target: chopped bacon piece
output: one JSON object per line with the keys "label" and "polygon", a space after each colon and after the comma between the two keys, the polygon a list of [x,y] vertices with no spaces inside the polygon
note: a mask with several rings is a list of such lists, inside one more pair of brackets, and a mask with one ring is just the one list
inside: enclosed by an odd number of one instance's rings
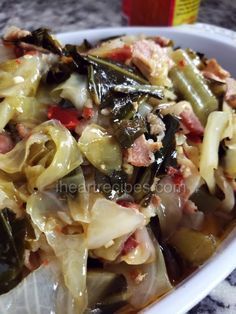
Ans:
{"label": "chopped bacon piece", "polygon": [[184,179],[183,175],[180,170],[170,166],[168,169],[167,174],[171,176],[173,183],[178,187],[184,186]]}
{"label": "chopped bacon piece", "polygon": [[92,118],[94,116],[94,112],[93,108],[90,108],[86,107],[83,109],[82,116],[83,118],[87,120]]}
{"label": "chopped bacon piece", "polygon": [[236,107],[236,80],[232,78],[227,78],[226,81],[227,89],[225,97],[225,99],[230,106],[235,109]]}
{"label": "chopped bacon piece", "polygon": [[161,47],[166,47],[170,45],[171,41],[170,39],[162,36],[158,36],[154,38],[155,43],[159,44]]}
{"label": "chopped bacon piece", "polygon": [[117,203],[118,204],[121,206],[129,208],[132,208],[139,209],[140,206],[138,206],[140,205],[129,201],[123,200],[118,200]]}
{"label": "chopped bacon piece", "polygon": [[179,170],[171,166],[169,168],[168,166],[167,174],[171,176],[173,176],[178,173]]}
{"label": "chopped bacon piece", "polygon": [[187,134],[187,136],[188,140],[196,144],[198,144],[202,143],[202,137],[198,136],[200,135],[195,135],[191,133]]}
{"label": "chopped bacon piece", "polygon": [[139,136],[134,142],[132,147],[127,150],[128,154],[128,156],[127,161],[134,166],[139,167],[147,167],[154,162],[154,155],[147,140],[146,140],[144,135]]}
{"label": "chopped bacon piece", "polygon": [[202,72],[203,76],[207,79],[213,80],[218,82],[225,83],[225,79],[222,79],[214,74],[214,73],[203,71]]}
{"label": "chopped bacon piece", "polygon": [[22,60],[18,59],[14,60],[16,61],[16,63],[20,65],[21,63],[22,65]]}
{"label": "chopped bacon piece", "polygon": [[151,197],[150,204],[151,204],[156,208],[158,208],[159,207],[161,203],[161,199],[158,195],[154,194],[153,193]]}
{"label": "chopped bacon piece", "polygon": [[198,211],[197,207],[191,200],[187,200],[185,203],[184,207],[183,208],[183,212],[186,214],[192,214]]}
{"label": "chopped bacon piece", "polygon": [[14,49],[15,56],[18,58],[22,57],[24,55],[24,51],[21,47],[15,46]]}
{"label": "chopped bacon piece", "polygon": [[28,50],[30,51],[26,51],[25,50],[24,55],[32,55],[33,56],[38,55],[38,51],[36,50]]}
{"label": "chopped bacon piece", "polygon": [[124,246],[122,250],[121,255],[125,255],[127,254],[138,246],[138,243],[135,238],[134,235],[131,235],[126,241],[124,244]]}
{"label": "chopped bacon piece", "polygon": [[113,60],[113,61],[124,62],[132,57],[132,51],[130,46],[126,45],[125,45],[122,47],[114,49],[106,55],[107,58]]}
{"label": "chopped bacon piece", "polygon": [[180,68],[184,68],[186,65],[186,64],[185,60],[180,60],[178,64]]}
{"label": "chopped bacon piece", "polygon": [[27,249],[25,250],[24,263],[25,267],[31,271],[33,271],[39,267],[40,265],[40,256],[38,252],[39,251],[33,252]]}
{"label": "chopped bacon piece", "polygon": [[21,139],[28,137],[30,135],[30,131],[26,126],[25,128],[24,124],[20,123],[16,125],[16,130],[17,130],[19,135]]}
{"label": "chopped bacon piece", "polygon": [[224,80],[229,77],[230,77],[230,73],[222,68],[215,59],[210,59],[206,61],[206,66],[203,70],[203,72],[204,76],[208,75],[208,76],[210,75],[205,73],[210,73],[214,75],[215,79],[217,78],[218,79]]}
{"label": "chopped bacon piece", "polygon": [[4,133],[1,133],[0,136],[0,153],[3,154],[4,154],[12,150],[14,146],[13,142],[11,138],[8,134]]}
{"label": "chopped bacon piece", "polygon": [[189,110],[187,107],[185,110],[180,113],[181,122],[182,122],[185,127],[186,127],[190,134],[193,134],[198,136],[202,136],[204,132],[204,129],[199,120],[192,110]]}

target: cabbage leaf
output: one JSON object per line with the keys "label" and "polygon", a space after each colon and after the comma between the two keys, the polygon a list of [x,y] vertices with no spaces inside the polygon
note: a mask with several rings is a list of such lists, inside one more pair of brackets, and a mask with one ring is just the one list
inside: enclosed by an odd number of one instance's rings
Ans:
{"label": "cabbage leaf", "polygon": [[54,101],[59,102],[61,98],[69,100],[78,110],[82,110],[86,102],[90,98],[87,86],[88,84],[87,79],[85,76],[75,73],[73,73],[68,80],[60,84],[55,88],[52,90],[51,95],[54,100]]}
{"label": "cabbage leaf", "polygon": [[215,112],[210,113],[205,130],[204,135],[201,153],[200,160],[200,173],[203,178],[206,182],[211,193],[214,194],[215,190],[215,185],[216,185],[215,181],[214,172],[218,167],[219,160],[218,153],[219,145],[224,136],[224,133],[228,125],[229,121],[229,114],[225,112],[213,111]]}
{"label": "cabbage leaf", "polygon": [[68,130],[64,127],[56,120],[51,120],[41,124],[32,130],[32,134],[28,138],[21,141],[9,152],[5,154],[0,154],[0,168],[7,173],[12,174],[21,172],[25,173],[29,180],[31,190],[37,188],[41,190],[63,177],[79,166],[82,162],[82,157],[77,144],[75,140]]}
{"label": "cabbage leaf", "polygon": [[144,226],[145,222],[144,214],[139,213],[135,208],[129,208],[121,206],[112,201],[108,200],[104,198],[101,198],[96,200],[91,210],[91,221],[88,226],[87,233],[88,249],[95,249],[103,246],[107,244],[115,239],[127,234],[133,233],[137,228]]}
{"label": "cabbage leaf", "polygon": [[[86,245],[84,233],[78,234],[64,234],[57,231],[59,229],[63,227],[63,222],[59,219],[58,210],[65,211],[65,209],[57,198],[51,198],[48,192],[36,192],[29,197],[26,210],[33,222],[46,237],[48,243],[52,248],[57,258],[58,258],[63,275],[65,284],[75,300],[80,309],[79,313],[82,313],[85,309],[87,305],[86,277],[87,267],[87,257],[88,251]],[[79,225],[77,231],[80,231]]]}
{"label": "cabbage leaf", "polygon": [[6,314],[16,314],[20,313],[29,314],[35,313],[36,314],[46,314],[50,313],[65,314],[63,313],[74,314],[78,313],[79,309],[69,291],[65,286],[60,275],[60,270],[57,262],[53,261],[47,265],[43,265],[39,268],[27,276],[16,288],[5,294],[0,296],[0,312]]}

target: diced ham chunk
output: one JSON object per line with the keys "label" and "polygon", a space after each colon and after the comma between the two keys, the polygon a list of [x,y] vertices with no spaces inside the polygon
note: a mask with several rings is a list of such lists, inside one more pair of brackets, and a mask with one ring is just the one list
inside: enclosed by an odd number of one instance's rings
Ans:
{"label": "diced ham chunk", "polygon": [[151,83],[155,85],[162,84],[167,84],[168,80],[168,73],[169,69],[173,66],[173,61],[169,57],[167,52],[168,52],[167,48],[163,48],[152,40],[141,39],[143,40],[136,41],[133,46],[132,61],[139,69],[142,73]]}
{"label": "diced ham chunk", "polygon": [[203,76],[207,79],[213,80],[218,82],[225,83],[225,79],[222,79],[214,74],[214,73],[203,71],[202,72]]}
{"label": "diced ham chunk", "polygon": [[236,80],[232,78],[227,78],[226,81],[227,89],[225,97],[225,99],[231,107],[235,109],[236,107]]}
{"label": "diced ham chunk", "polygon": [[22,139],[29,136],[30,134],[30,129],[29,129],[21,123],[20,123],[16,125],[16,130],[17,130],[20,137]]}
{"label": "diced ham chunk", "polygon": [[192,200],[187,200],[184,206],[183,210],[185,214],[192,214],[198,211],[198,209],[194,202],[190,201]]}
{"label": "diced ham chunk", "polygon": [[185,108],[180,114],[181,121],[185,127],[189,132],[191,134],[199,136],[202,136],[204,132],[204,129],[201,123],[198,118],[192,110],[188,108]]}
{"label": "diced ham chunk", "polygon": [[215,59],[210,59],[206,61],[206,67],[202,70],[204,76],[210,78],[212,78],[216,80],[223,81],[227,78],[230,77],[230,73],[222,68]]}
{"label": "diced ham chunk", "polygon": [[204,132],[204,129],[200,121],[194,112],[190,103],[186,101],[180,101],[180,102],[172,104],[161,110],[161,113],[165,115],[168,114],[177,115],[175,116],[179,117],[182,125],[182,128],[185,134],[190,134],[196,136],[202,136]]}
{"label": "diced ham chunk", "polygon": [[14,146],[13,142],[9,135],[5,133],[0,133],[0,153],[3,154],[4,154],[10,151]]}
{"label": "diced ham chunk", "polygon": [[[154,157],[152,144],[151,144],[146,140],[144,135],[139,136],[134,142],[132,147],[127,150],[128,156],[127,161],[134,166],[141,167],[147,167],[154,162]],[[155,147],[156,151],[158,147]]]}

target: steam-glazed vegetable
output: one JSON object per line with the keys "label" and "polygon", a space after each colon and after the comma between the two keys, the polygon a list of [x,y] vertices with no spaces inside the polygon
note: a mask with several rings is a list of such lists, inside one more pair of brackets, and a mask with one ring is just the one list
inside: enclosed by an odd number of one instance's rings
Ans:
{"label": "steam-glazed vegetable", "polygon": [[[91,210],[91,221],[88,227],[87,233],[88,245],[89,248],[92,249],[98,248],[106,245],[113,244],[113,240],[120,237],[124,235],[133,233],[137,228],[144,225],[144,216],[135,209],[135,207],[128,208],[117,204],[111,201],[104,199],[98,199],[93,206]],[[120,225],[115,227],[117,221],[123,221]],[[106,228],[106,224],[110,224],[111,228]]]}
{"label": "steam-glazed vegetable", "polygon": [[216,98],[209,89],[200,72],[191,60],[187,53],[180,49],[172,53],[172,57],[176,64],[174,68],[170,72],[170,76],[173,81],[174,86],[177,91],[182,94],[183,99],[185,99],[189,101],[193,107],[194,111],[204,126],[206,124],[207,118],[210,112],[217,110],[218,106],[218,102]]}
{"label": "steam-glazed vegetable", "polygon": [[182,255],[185,260],[195,266],[198,266],[204,263],[214,252],[216,248],[217,244],[217,239],[212,235],[207,235],[197,231],[192,230],[185,228],[181,228],[172,236],[171,242],[179,253]]}
{"label": "steam-glazed vegetable", "polygon": [[235,80],[217,62],[189,49],[174,49],[169,39],[152,36],[123,36],[100,41],[94,46],[86,40],[80,45],[61,45],[44,27],[30,32],[13,27],[4,37],[3,55],[0,60],[0,288],[0,312],[8,314],[19,313],[92,314],[135,313],[167,293],[188,274],[201,265],[217,250],[228,229],[235,225],[236,134],[235,105]]}
{"label": "steam-glazed vegetable", "polygon": [[229,122],[229,115],[224,112],[212,112],[209,117],[208,122],[206,126],[204,137],[201,157],[200,162],[200,173],[207,183],[211,193],[214,193],[215,187],[215,183],[214,172],[218,167],[218,151],[221,139],[222,141],[226,134],[224,134]]}
{"label": "steam-glazed vegetable", "polygon": [[89,97],[89,93],[88,93],[86,77],[83,76],[78,74],[72,74],[66,81],[62,83],[52,90],[51,94],[55,102],[59,102],[60,98],[68,100],[78,109],[82,109]]}
{"label": "steam-glazed vegetable", "polygon": [[112,171],[116,171],[121,170],[122,160],[121,150],[120,147],[112,135],[108,134],[106,130],[97,125],[93,124],[87,127],[83,132],[81,137],[79,140],[79,146],[82,152],[92,165],[103,173],[108,174],[112,172]]}

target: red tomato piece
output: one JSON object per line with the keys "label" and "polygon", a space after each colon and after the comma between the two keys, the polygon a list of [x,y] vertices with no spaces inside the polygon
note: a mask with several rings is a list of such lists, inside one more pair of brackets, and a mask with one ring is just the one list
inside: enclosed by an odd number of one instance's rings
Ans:
{"label": "red tomato piece", "polygon": [[55,119],[60,121],[64,126],[70,130],[74,130],[79,123],[78,117],[78,113],[76,109],[70,109],[72,108],[66,109],[62,108],[56,105],[55,105],[48,107],[48,119]]}

